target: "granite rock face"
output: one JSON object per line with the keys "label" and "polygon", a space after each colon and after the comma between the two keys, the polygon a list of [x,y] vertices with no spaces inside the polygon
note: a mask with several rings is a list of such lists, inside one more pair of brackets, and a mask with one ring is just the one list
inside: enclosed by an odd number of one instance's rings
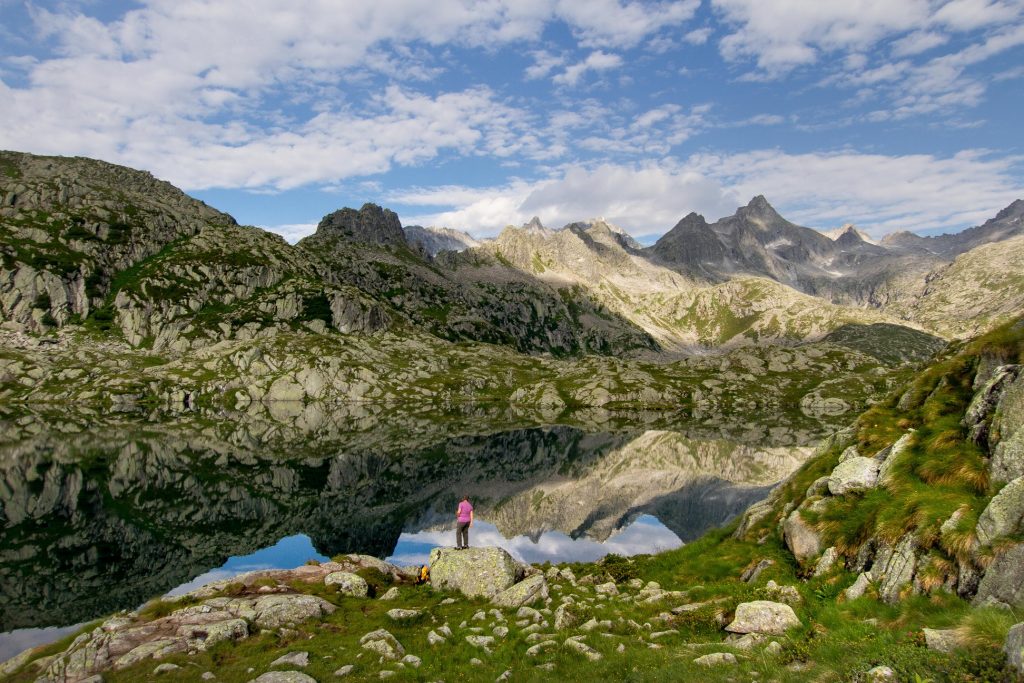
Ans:
{"label": "granite rock face", "polygon": [[1024,602],[1024,543],[1017,543],[997,555],[994,561],[986,567],[985,572],[978,585],[975,604],[980,604],[991,598],[1008,605],[1016,605]]}
{"label": "granite rock face", "polygon": [[977,530],[978,541],[983,544],[988,544],[1001,537],[1012,535],[1024,531],[1024,477],[1019,477],[1002,488],[998,494],[992,498],[978,519]]}

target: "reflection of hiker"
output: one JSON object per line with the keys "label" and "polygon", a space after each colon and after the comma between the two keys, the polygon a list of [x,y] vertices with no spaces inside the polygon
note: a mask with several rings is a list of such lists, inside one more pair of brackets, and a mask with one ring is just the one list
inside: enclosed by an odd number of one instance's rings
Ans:
{"label": "reflection of hiker", "polygon": [[468,496],[464,496],[458,506],[457,513],[457,520],[456,549],[469,548],[469,531],[474,519],[473,507],[468,500]]}

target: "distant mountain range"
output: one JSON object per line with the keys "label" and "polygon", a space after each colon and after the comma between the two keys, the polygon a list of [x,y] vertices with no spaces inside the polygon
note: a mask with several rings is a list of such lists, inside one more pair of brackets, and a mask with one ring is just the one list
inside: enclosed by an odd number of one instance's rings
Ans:
{"label": "distant mountain range", "polygon": [[481,241],[454,230],[401,225],[395,213],[373,205],[336,211],[323,219],[314,234],[292,247],[272,233],[245,226],[145,173],[93,160],[0,152],[0,314],[7,325],[39,332],[73,323],[117,332],[132,344],[180,351],[226,339],[253,337],[268,328],[359,332],[409,329],[446,339],[502,344],[526,353],[585,354],[691,353],[714,347],[815,340],[847,324],[901,323],[947,339],[974,334],[1024,308],[1024,202],[1016,201],[985,224],[954,235],[925,237],[900,232],[874,243],[850,225],[830,235],[786,221],[762,195],[715,224],[689,213],[653,245],[645,248],[619,228],[599,218],[549,230],[536,218],[521,227],[508,226],[497,238]]}

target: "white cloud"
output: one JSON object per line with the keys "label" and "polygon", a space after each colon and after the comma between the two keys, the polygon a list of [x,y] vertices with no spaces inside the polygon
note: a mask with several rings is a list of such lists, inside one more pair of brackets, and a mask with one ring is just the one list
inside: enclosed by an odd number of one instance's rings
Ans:
{"label": "white cloud", "polygon": [[683,40],[688,43],[695,45],[702,45],[707,42],[712,32],[712,29],[706,27],[704,28],[698,29],[688,32],[683,36]]}
{"label": "white cloud", "polygon": [[693,17],[700,4],[700,0],[670,0],[662,2],[629,2],[623,3],[618,0],[557,0],[555,13],[570,25],[582,46],[599,47],[603,46],[625,48],[635,46],[647,36],[664,28],[681,24]]}
{"label": "white cloud", "polygon": [[720,49],[726,59],[735,61],[753,57],[760,69],[769,74],[781,74],[797,66],[814,63],[823,52],[867,48],[889,34],[914,29],[927,20],[930,8],[927,0],[904,0],[898,3],[887,0],[847,0],[843,2],[821,2],[817,0],[791,0],[785,3],[765,2],[758,0],[713,0],[713,5],[727,22],[737,28],[721,40]]}
{"label": "white cloud", "polygon": [[915,55],[945,44],[949,41],[949,36],[942,33],[931,31],[917,31],[895,41],[892,46],[892,54],[896,57],[901,57]]}
{"label": "white cloud", "polygon": [[519,224],[538,214],[546,225],[558,226],[600,214],[636,236],[664,233],[689,211],[701,213],[711,221],[734,212],[736,207],[763,193],[788,219],[815,228],[829,228],[852,221],[877,236],[897,230],[957,230],[983,222],[1014,200],[1024,196],[1024,188],[1018,179],[1022,159],[993,157],[985,151],[969,150],[952,156],[914,155],[890,156],[853,152],[790,154],[777,150],[762,150],[736,154],[699,154],[682,161],[669,159],[641,164],[603,164],[591,167],[575,165],[565,167],[547,179],[534,182],[519,180],[505,186],[485,188],[448,187],[426,188],[391,195],[388,200],[414,206],[451,207],[444,211],[414,215],[408,221],[428,225],[444,225],[469,231],[477,236],[495,235],[506,224]]}
{"label": "white cloud", "polygon": [[555,68],[565,64],[565,58],[559,55],[554,55],[545,50],[531,52],[531,55],[534,59],[534,64],[529,67],[525,70],[525,78],[528,80],[534,80],[544,78]]}
{"label": "white cloud", "polygon": [[1020,17],[1022,10],[1022,5],[1018,2],[1003,2],[988,0],[952,0],[939,7],[933,17],[933,23],[944,24],[954,30],[967,31],[981,27],[1009,22]]}
{"label": "white cloud", "polygon": [[584,60],[568,66],[563,72],[554,76],[552,81],[557,84],[575,87],[588,71],[604,71],[617,68],[622,65],[622,59],[619,55],[602,51],[596,51],[589,54]]}

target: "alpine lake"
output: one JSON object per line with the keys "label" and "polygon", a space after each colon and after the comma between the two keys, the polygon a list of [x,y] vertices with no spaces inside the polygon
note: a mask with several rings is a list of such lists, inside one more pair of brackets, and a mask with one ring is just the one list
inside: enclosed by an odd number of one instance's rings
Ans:
{"label": "alpine lake", "polygon": [[592,409],[549,416],[509,406],[469,405],[447,412],[370,404],[332,405],[275,403],[245,411],[117,412],[79,408],[0,413],[0,661],[32,645],[53,641],[91,621],[119,610],[132,610],[156,596],[182,593],[207,582],[258,569],[295,566],[348,553],[371,554],[401,565],[423,565],[432,547],[454,544],[454,513],[461,496],[468,496],[476,509],[470,545],[498,545],[528,563],[594,561],[609,553],[627,556],[675,548],[734,518],[809,457],[817,441],[839,425],[801,415],[729,421],[721,416],[700,421],[672,412],[625,413]]}

